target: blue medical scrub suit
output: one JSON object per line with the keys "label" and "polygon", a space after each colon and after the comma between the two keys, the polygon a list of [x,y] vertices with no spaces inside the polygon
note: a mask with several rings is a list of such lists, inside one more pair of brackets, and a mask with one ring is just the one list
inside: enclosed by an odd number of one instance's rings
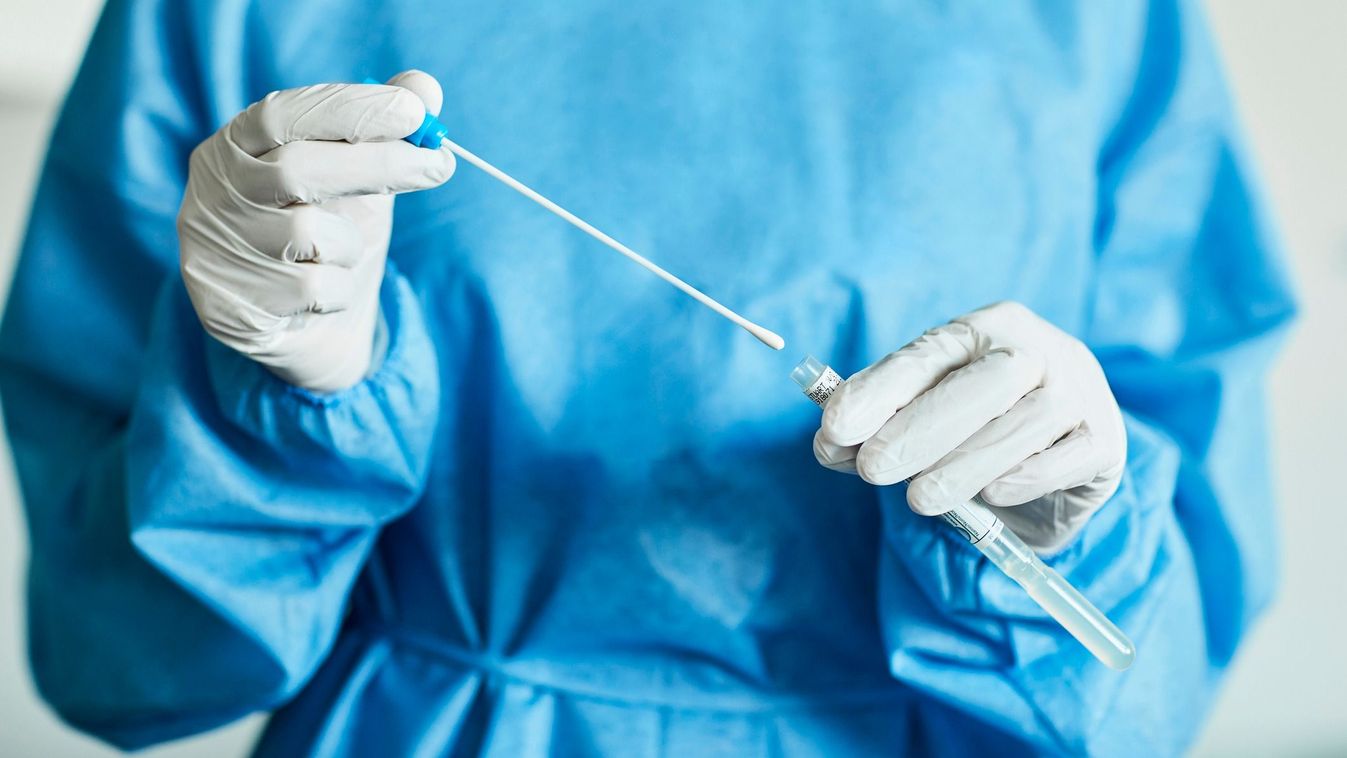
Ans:
{"label": "blue medical scrub suit", "polygon": [[[1275,585],[1274,526],[1265,455],[1263,372],[1293,309],[1204,23],[1191,2],[993,3],[532,0],[473,6],[443,2],[110,0],[55,129],[0,336],[0,389],[30,526],[29,625],[32,663],[42,694],[68,723],[124,748],[205,731],[255,711],[275,712],[256,750],[260,756],[590,755],[1176,754],[1192,741],[1223,670]],[[441,80],[452,138],[788,339],[778,355],[466,164],[446,187],[399,198],[382,303],[391,343],[379,370],[351,390],[321,397],[290,386],[203,334],[177,274],[175,221],[192,148],[268,90],[381,77],[416,66]],[[1003,298],[1021,301],[1088,344],[1100,358],[1127,418],[1129,455],[1121,489],[1052,563],[1135,639],[1139,658],[1128,673],[1107,671],[956,535],[906,509],[903,487],[877,488],[815,465],[809,443],[819,415],[786,376],[806,351],[849,374],[951,317]]]}

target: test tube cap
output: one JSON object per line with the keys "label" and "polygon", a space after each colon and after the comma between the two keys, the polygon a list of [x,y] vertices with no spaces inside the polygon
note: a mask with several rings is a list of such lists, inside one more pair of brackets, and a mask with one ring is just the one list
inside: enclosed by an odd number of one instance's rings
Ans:
{"label": "test tube cap", "polygon": [[812,355],[807,355],[794,367],[789,376],[802,390],[807,391],[814,385],[823,374],[827,367]]}

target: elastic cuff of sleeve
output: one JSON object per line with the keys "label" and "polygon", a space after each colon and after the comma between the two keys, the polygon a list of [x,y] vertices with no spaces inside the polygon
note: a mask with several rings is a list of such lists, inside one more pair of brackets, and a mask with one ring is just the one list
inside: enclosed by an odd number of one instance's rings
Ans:
{"label": "elastic cuff of sleeve", "polygon": [[243,432],[272,448],[281,460],[298,465],[328,465],[350,470],[351,475],[420,479],[438,415],[440,388],[437,356],[418,301],[408,282],[390,265],[381,286],[380,303],[387,345],[381,361],[362,382],[337,393],[314,393],[281,380],[264,367],[211,338],[206,341],[206,363],[215,395],[223,416]]}

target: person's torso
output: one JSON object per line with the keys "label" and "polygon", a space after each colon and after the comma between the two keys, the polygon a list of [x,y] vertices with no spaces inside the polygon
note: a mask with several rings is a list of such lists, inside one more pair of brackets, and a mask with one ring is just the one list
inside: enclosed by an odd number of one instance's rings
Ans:
{"label": "person's torso", "polygon": [[268,60],[251,68],[243,86],[267,89],[423,69],[440,79],[446,96],[441,118],[455,141],[787,340],[779,354],[463,161],[446,187],[399,198],[391,256],[417,289],[436,341],[443,378],[442,416],[429,483],[418,507],[385,531],[353,608],[353,626],[404,630],[493,661],[537,661],[558,680],[647,691],[815,693],[886,686],[888,680],[876,612],[875,577],[880,528],[874,487],[816,466],[809,446],[819,413],[786,376],[806,352],[849,374],[951,317],[997,300],[1018,299],[1070,331],[1084,325],[1091,279],[1096,163],[1110,108],[1098,83],[1107,62],[1080,52],[1107,32],[1095,20],[1050,16],[1016,2],[960,12],[919,3],[792,3],[770,7],[727,3],[539,2],[456,9],[443,3],[290,4],[264,12]]}

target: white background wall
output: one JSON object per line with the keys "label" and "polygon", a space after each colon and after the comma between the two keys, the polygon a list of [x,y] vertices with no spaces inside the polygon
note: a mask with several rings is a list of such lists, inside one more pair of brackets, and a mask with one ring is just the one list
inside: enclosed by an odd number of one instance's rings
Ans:
{"label": "white background wall", "polygon": [[[1303,302],[1304,316],[1274,377],[1273,411],[1285,559],[1282,590],[1277,604],[1246,645],[1196,751],[1200,755],[1347,755],[1347,609],[1341,587],[1347,575],[1341,540],[1347,533],[1347,503],[1340,480],[1347,466],[1343,438],[1347,425],[1347,229],[1347,0],[1207,0],[1210,18],[1222,48],[1268,194],[1279,216]],[[6,282],[51,117],[78,59],[100,2],[93,0],[0,0],[0,282]],[[0,756],[105,756],[111,750],[62,726],[35,697],[24,658],[22,584],[25,550],[22,519],[6,449],[0,440]],[[238,756],[245,753],[259,722],[257,718],[223,731],[146,752],[147,756]]]}

